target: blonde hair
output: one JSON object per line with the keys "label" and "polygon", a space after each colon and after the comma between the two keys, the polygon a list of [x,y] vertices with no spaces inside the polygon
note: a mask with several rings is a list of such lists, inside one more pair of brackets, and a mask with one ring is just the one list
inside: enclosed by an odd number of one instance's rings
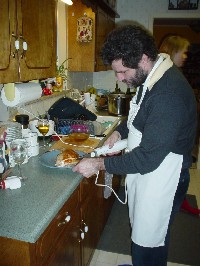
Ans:
{"label": "blonde hair", "polygon": [[176,53],[183,50],[187,50],[190,44],[190,42],[186,39],[180,36],[169,36],[165,38],[161,44],[159,50],[160,52],[169,54],[172,59]]}

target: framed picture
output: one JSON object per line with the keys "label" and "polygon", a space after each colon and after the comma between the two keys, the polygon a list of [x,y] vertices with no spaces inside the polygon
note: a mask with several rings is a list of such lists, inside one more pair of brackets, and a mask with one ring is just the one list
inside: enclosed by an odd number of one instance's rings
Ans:
{"label": "framed picture", "polygon": [[86,16],[82,17],[80,17],[77,21],[77,41],[80,42],[88,42],[92,41],[92,29],[93,23],[92,19]]}
{"label": "framed picture", "polygon": [[191,10],[198,9],[198,6],[199,0],[169,0],[168,10]]}

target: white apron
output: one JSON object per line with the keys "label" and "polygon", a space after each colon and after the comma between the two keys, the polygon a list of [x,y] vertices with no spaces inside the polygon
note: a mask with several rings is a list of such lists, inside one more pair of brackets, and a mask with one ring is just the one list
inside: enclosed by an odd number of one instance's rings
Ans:
{"label": "white apron", "polygon": [[[128,196],[129,216],[132,229],[132,233],[131,237],[133,242],[144,247],[154,247],[163,246],[164,244],[173,203],[174,197],[178,184],[183,160],[183,156],[173,153],[169,153],[157,169],[152,172],[142,175],[138,173],[136,174],[128,174],[126,178],[126,185]],[[139,104],[137,105],[135,101],[137,97],[137,95],[132,99],[129,114],[127,125],[129,129],[128,142],[128,149],[129,151],[140,145],[142,135],[132,124],[133,121],[139,109],[147,88],[148,77],[144,85],[144,90]],[[160,63],[158,63],[149,75],[153,73]]]}

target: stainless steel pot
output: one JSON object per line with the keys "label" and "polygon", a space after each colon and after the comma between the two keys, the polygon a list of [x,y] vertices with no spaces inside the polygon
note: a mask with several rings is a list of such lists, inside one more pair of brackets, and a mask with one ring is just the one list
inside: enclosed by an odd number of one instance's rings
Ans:
{"label": "stainless steel pot", "polygon": [[127,95],[124,93],[112,93],[108,95],[108,110],[109,114],[113,115],[122,116],[127,116],[129,111],[130,103],[131,98],[132,100],[132,95]]}

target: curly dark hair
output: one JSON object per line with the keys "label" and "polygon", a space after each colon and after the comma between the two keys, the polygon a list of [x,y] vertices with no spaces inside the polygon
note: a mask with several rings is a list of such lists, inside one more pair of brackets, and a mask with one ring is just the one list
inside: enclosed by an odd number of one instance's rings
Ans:
{"label": "curly dark hair", "polygon": [[143,54],[145,54],[149,57],[151,61],[155,61],[158,54],[158,50],[156,46],[155,41],[152,35],[145,29],[139,26],[135,25],[126,25],[115,29],[108,35],[106,40],[103,46],[101,53],[102,58],[105,65],[111,65],[113,61],[121,59],[124,66],[131,68],[137,68]]}

